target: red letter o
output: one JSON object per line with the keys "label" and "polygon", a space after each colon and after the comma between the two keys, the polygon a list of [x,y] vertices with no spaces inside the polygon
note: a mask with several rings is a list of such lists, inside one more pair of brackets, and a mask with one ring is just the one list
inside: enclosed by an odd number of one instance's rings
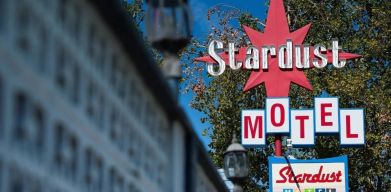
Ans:
{"label": "red letter o", "polygon": [[[278,127],[282,126],[284,124],[285,120],[285,110],[283,105],[279,103],[275,103],[277,104],[273,104],[271,108],[271,122],[273,126]],[[275,117],[275,111],[277,107],[280,108],[280,113],[281,113],[280,117],[280,121],[278,122],[276,122]]]}

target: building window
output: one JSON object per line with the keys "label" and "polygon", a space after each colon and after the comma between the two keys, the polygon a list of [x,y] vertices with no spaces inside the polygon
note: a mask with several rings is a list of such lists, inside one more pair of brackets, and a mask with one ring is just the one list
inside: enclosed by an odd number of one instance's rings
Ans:
{"label": "building window", "polygon": [[156,175],[157,177],[157,181],[159,185],[161,185],[165,184],[164,179],[165,179],[164,176],[165,175],[164,172],[165,174],[164,166],[161,162],[158,167],[158,171]]}
{"label": "building window", "polygon": [[61,153],[63,146],[62,146],[64,142],[64,129],[62,125],[60,124],[58,124],[55,129],[55,164],[56,167],[61,167],[62,163],[63,165],[62,153]]}
{"label": "building window", "polygon": [[73,83],[71,93],[72,91],[71,99],[75,105],[79,103],[79,99],[80,81],[80,70],[78,64],[75,64],[74,66],[72,75],[73,77],[72,79]]}
{"label": "building window", "polygon": [[122,122],[118,112],[113,110],[111,113],[110,118],[110,132],[109,130],[111,140],[120,150],[124,150],[124,136],[126,136],[122,133],[124,133],[124,123]]}
{"label": "building window", "polygon": [[37,154],[38,152],[41,156],[42,155],[44,151],[45,141],[45,134],[46,132],[45,127],[45,123],[44,114],[41,108],[37,106],[34,109],[34,122],[33,126],[35,126],[34,130],[30,131],[33,133],[32,137],[34,145],[36,148]]}
{"label": "building window", "polygon": [[10,172],[9,191],[12,192],[22,192],[28,189],[26,185],[21,178],[22,176],[22,174],[18,173],[20,172],[14,169],[16,168],[12,168],[12,170]]}
{"label": "building window", "polygon": [[118,184],[116,188],[117,189],[116,192],[120,192],[124,191],[124,181],[123,177],[119,176],[118,177]]}
{"label": "building window", "polygon": [[95,84],[91,81],[89,81],[87,87],[86,102],[87,100],[86,112],[88,117],[95,123],[97,112],[96,108],[97,104],[97,93]]}
{"label": "building window", "polygon": [[111,59],[111,63],[110,67],[111,65],[110,74],[110,82],[113,89],[116,89],[117,85],[118,76],[117,72],[118,74],[118,59],[116,55],[114,54],[113,54]]}
{"label": "building window", "polygon": [[152,138],[154,135],[153,130],[153,126],[154,126],[151,121],[153,119],[153,115],[150,104],[151,103],[147,102],[145,104],[145,108],[143,112],[143,117],[142,124],[146,127],[147,131]]}
{"label": "building window", "polygon": [[144,153],[145,149],[144,151],[145,146],[143,142],[142,142],[140,137],[134,139],[136,139],[136,142],[138,147],[136,149],[136,157],[135,161],[136,165],[141,167],[142,165],[142,163],[144,159]]}
{"label": "building window", "polygon": [[144,115],[149,115],[146,112],[146,101],[142,94],[140,94],[139,100],[139,104],[136,106],[138,106],[139,116],[138,115],[139,122],[145,126],[145,122],[146,122],[145,120],[146,116]]}
{"label": "building window", "polygon": [[133,79],[132,79],[128,85],[128,94],[127,92],[128,100],[128,105],[131,112],[134,113],[135,111],[135,94],[134,96],[135,89],[134,91],[135,83]]}
{"label": "building window", "polygon": [[85,171],[85,180],[88,191],[95,192],[99,192],[103,191],[103,163],[101,159],[90,149],[86,149],[86,155],[85,164],[86,162]]}
{"label": "building window", "polygon": [[39,0],[39,1],[41,5],[42,6],[44,7],[42,8],[53,8],[51,7],[52,5],[52,1],[50,0]]}
{"label": "building window", "polygon": [[116,170],[112,168],[113,169],[110,169],[109,186],[109,191],[114,192],[122,192],[124,188],[124,181],[122,177],[120,176]]}
{"label": "building window", "polygon": [[31,15],[30,8],[26,5],[24,1],[22,1],[20,5],[18,7],[17,15],[17,19],[16,32],[17,30],[16,37],[16,45],[19,50],[21,50],[22,53],[26,55],[30,55],[32,47],[30,38],[29,37],[31,21]]}
{"label": "building window", "polygon": [[122,78],[119,81],[117,89],[118,90],[118,94],[120,98],[120,99],[125,100],[125,96],[127,84],[128,82],[126,78],[126,71],[123,66],[122,69],[121,69],[119,74],[120,74],[119,78]]}
{"label": "building window", "polygon": [[95,54],[95,49],[96,33],[96,28],[94,24],[90,24],[89,28],[87,46],[87,55],[90,57],[90,61],[94,62],[96,61]]}
{"label": "building window", "polygon": [[128,187],[128,192],[135,192],[136,190],[136,186],[132,183],[130,183]]}
{"label": "building window", "polygon": [[15,117],[14,123],[15,129],[14,127],[13,138],[14,138],[16,142],[20,143],[21,141],[25,140],[26,135],[25,132],[25,122],[27,114],[27,101],[26,96],[22,93],[18,93],[15,98],[14,105],[14,119]]}
{"label": "building window", "polygon": [[104,125],[104,112],[105,114],[104,107],[104,100],[103,95],[98,92],[98,88],[94,82],[90,81],[89,80],[87,84],[86,95],[86,105],[85,107],[86,113],[90,120],[101,129]]}
{"label": "building window", "polygon": [[0,32],[3,31],[5,22],[5,19],[9,17],[6,17],[5,12],[5,5],[6,7],[4,0],[0,0]]}
{"label": "building window", "polygon": [[92,153],[91,149],[87,149],[86,151],[85,158],[85,181],[86,185],[90,192],[91,190],[92,192],[93,179],[93,175],[91,174],[92,166]]}
{"label": "building window", "polygon": [[130,157],[132,161],[135,165],[139,165],[137,161],[138,161],[138,160],[137,156],[139,152],[138,153],[139,147],[138,148],[139,144],[139,138],[140,138],[138,134],[139,133],[134,132],[131,136],[132,146],[131,145],[132,151],[133,152],[131,157]]}
{"label": "building window", "polygon": [[63,47],[61,46],[59,46],[56,53],[57,53],[56,57],[56,61],[55,80],[58,87],[62,90],[64,90],[66,86],[66,60],[65,51]]}
{"label": "building window", "polygon": [[107,74],[104,74],[106,70],[106,65],[107,49],[107,44],[103,37],[101,38],[99,42],[99,47],[100,47],[99,51],[99,55],[96,57],[100,57],[99,58],[97,61],[97,66],[98,70],[101,74],[105,75]]}
{"label": "building window", "polygon": [[38,45],[38,56],[37,54],[38,60],[37,59],[38,65],[38,71],[39,71],[44,74],[46,73],[47,67],[46,59],[47,59],[49,49],[48,48],[48,32],[46,28],[45,24],[41,24],[39,28],[38,37],[39,40]]}
{"label": "building window", "polygon": [[121,120],[119,124],[119,139],[118,144],[119,148],[121,151],[126,153],[126,140],[129,138],[125,138],[128,136],[124,133],[126,133],[128,127],[126,125],[125,118],[121,118]]}
{"label": "building window", "polygon": [[146,174],[146,175],[150,177],[151,172],[150,171],[150,167],[149,163],[150,159],[154,159],[153,158],[150,154],[151,152],[148,146],[145,146],[145,155],[142,162],[143,162],[143,169]]}
{"label": "building window", "polygon": [[81,17],[82,13],[81,10],[80,5],[76,4],[78,3],[76,1],[73,7],[74,8],[74,12],[73,33],[74,39],[78,42],[80,38],[81,25],[82,15]]}
{"label": "building window", "polygon": [[59,0],[58,3],[58,17],[60,21],[60,23],[64,25],[66,24],[68,15],[67,10],[69,2],[68,0]]}
{"label": "building window", "polygon": [[133,130],[132,126],[127,134],[130,136],[127,138],[128,146],[127,153],[129,158],[132,163],[136,165],[136,163],[137,159],[136,159],[138,151],[137,151],[139,147],[139,143],[138,142],[139,136],[137,132]]}
{"label": "building window", "polygon": [[135,146],[134,141],[135,134],[132,126],[128,124],[127,125],[126,127],[129,128],[126,131],[126,135],[127,137],[125,141],[126,141],[127,152],[129,159],[133,161],[134,160],[135,150],[134,148],[138,146]]}
{"label": "building window", "polygon": [[2,189],[3,179],[4,175],[3,177],[3,171],[4,173],[3,168],[3,164],[1,158],[0,159],[0,189]]}
{"label": "building window", "polygon": [[132,106],[133,110],[133,111],[137,120],[140,122],[139,119],[140,121],[141,114],[142,112],[140,108],[141,103],[143,102],[139,91],[141,89],[137,86],[138,85],[134,86],[134,93],[133,91],[134,98],[134,102],[135,100],[133,107]]}
{"label": "building window", "polygon": [[104,175],[103,177],[104,170],[103,165],[103,161],[102,159],[97,157],[96,160],[96,170],[97,174],[96,172],[97,177],[96,182],[97,190],[95,191],[101,192],[99,191],[103,191]]}
{"label": "building window", "polygon": [[115,110],[116,109],[113,109],[110,116],[110,139],[114,142],[118,140],[119,136],[118,123],[119,119],[118,114]]}
{"label": "building window", "polygon": [[70,174],[70,178],[74,181],[76,181],[77,170],[78,154],[77,152],[78,148],[78,142],[76,137],[74,136],[70,136],[69,139],[70,144],[71,156],[69,164]]}
{"label": "building window", "polygon": [[130,183],[128,188],[128,192],[140,192],[141,191],[137,186],[135,183]]}
{"label": "building window", "polygon": [[55,83],[58,88],[63,92],[70,101],[76,105],[79,101],[80,85],[80,80],[81,76],[80,69],[76,60],[71,58],[69,54],[66,51],[63,46],[58,46],[56,56],[55,79]]}
{"label": "building window", "polygon": [[105,108],[105,100],[103,94],[100,94],[98,98],[98,101],[97,106],[99,109],[97,111],[97,115],[98,127],[102,130],[104,130],[105,126],[105,116],[106,118],[105,111],[106,113]]}
{"label": "building window", "polygon": [[70,180],[75,181],[75,179],[77,171],[77,161],[78,157],[77,153],[78,143],[77,138],[69,133],[68,132],[62,124],[57,124],[55,128],[55,149],[54,158],[55,166],[59,173],[66,177],[66,178]]}
{"label": "building window", "polygon": [[116,175],[116,171],[114,169],[110,169],[109,178],[109,191],[115,192],[116,178],[115,179]]}
{"label": "building window", "polygon": [[9,184],[8,188],[9,187],[7,191],[12,192],[24,192],[28,191],[35,192],[41,192],[43,188],[41,182],[36,178],[22,171],[20,170],[22,169],[15,167],[17,166],[12,166],[10,171]]}
{"label": "building window", "polygon": [[[2,78],[0,76],[0,137],[1,139],[4,134],[4,112],[5,108],[4,101],[4,90]],[[1,179],[0,181],[1,183]]]}

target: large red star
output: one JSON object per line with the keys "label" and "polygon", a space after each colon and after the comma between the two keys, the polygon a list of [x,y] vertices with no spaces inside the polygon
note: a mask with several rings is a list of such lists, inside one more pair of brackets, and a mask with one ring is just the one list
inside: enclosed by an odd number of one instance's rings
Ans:
{"label": "large red star", "polygon": [[[243,26],[245,32],[249,38],[252,45],[260,50],[263,45],[274,45],[277,51],[280,45],[286,44],[287,39],[292,39],[293,45],[302,44],[309,30],[311,23],[293,32],[289,32],[289,27],[283,3],[283,0],[271,0],[265,27],[264,33],[255,30],[247,26]],[[312,91],[312,87],[302,70],[298,70],[294,65],[292,70],[281,70],[278,65],[278,58],[269,56],[269,66],[268,70],[264,71],[261,69],[256,71],[252,71],[248,80],[244,87],[244,91],[247,91],[263,83],[265,84],[266,92],[268,97],[287,97],[289,94],[290,84],[291,82]],[[246,57],[246,47],[241,47],[235,56],[237,61],[241,61],[244,62]],[[360,57],[360,55],[342,52],[339,52],[339,59],[350,59]],[[212,63],[217,63],[214,59],[209,56],[205,56],[194,59],[197,61]],[[332,50],[327,50],[327,57],[328,63],[332,63]],[[224,52],[219,55],[225,60],[228,66],[228,53]],[[313,53],[313,47],[311,47],[309,53]],[[315,56],[310,54],[310,61]],[[293,62],[295,59],[293,56]]]}

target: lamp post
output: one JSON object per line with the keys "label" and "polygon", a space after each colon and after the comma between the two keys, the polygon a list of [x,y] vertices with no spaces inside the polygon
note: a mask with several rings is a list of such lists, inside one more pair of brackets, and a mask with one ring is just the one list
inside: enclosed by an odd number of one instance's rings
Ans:
{"label": "lamp post", "polygon": [[232,143],[227,149],[224,154],[224,173],[228,180],[233,181],[231,182],[235,185],[234,186],[233,192],[243,192],[242,184],[244,180],[248,177],[249,167],[249,162],[246,149],[240,144],[238,142],[235,135],[234,136],[232,140]]}
{"label": "lamp post", "polygon": [[187,45],[191,38],[191,18],[190,9],[187,4],[187,0],[147,0],[148,7],[146,15],[146,30],[149,41],[151,42],[153,47],[162,52],[164,59],[162,63],[162,70],[173,92],[174,97],[178,95],[178,81],[181,76],[181,68],[178,56],[178,52]]}

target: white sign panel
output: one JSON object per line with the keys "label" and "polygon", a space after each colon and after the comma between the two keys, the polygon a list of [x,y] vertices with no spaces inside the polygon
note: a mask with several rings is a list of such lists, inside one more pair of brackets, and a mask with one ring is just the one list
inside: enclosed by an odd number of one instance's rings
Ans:
{"label": "white sign panel", "polygon": [[242,134],[241,132],[242,137],[241,142],[242,140],[242,145],[247,146],[264,146],[266,143],[265,118],[265,114],[264,110],[243,110],[242,113]]}
{"label": "white sign panel", "polygon": [[338,133],[339,129],[339,114],[338,116],[339,109],[339,105],[338,98],[330,97],[326,97],[324,98],[315,98],[314,109],[315,107],[315,120],[316,132],[319,133]]}
{"label": "white sign panel", "polygon": [[314,146],[315,144],[315,136],[314,121],[314,117],[313,110],[309,109],[307,110],[291,110],[291,136],[293,148],[294,147]]}
{"label": "white sign panel", "polygon": [[303,160],[286,159],[282,157],[269,157],[269,174],[270,192],[294,192],[298,191],[307,192],[348,192],[348,162],[347,156],[342,156],[338,157],[325,159]]}
{"label": "white sign panel", "polygon": [[344,146],[348,146],[365,145],[365,135],[364,130],[365,132],[364,117],[364,110],[362,109],[341,109],[340,112],[340,124],[341,128],[340,133],[340,144]]}
{"label": "white sign panel", "polygon": [[268,133],[271,134],[280,133],[278,134],[284,133],[288,133],[290,132],[289,121],[290,110],[289,105],[289,98],[267,98],[266,101],[266,110],[267,114],[266,123],[266,128]]}

